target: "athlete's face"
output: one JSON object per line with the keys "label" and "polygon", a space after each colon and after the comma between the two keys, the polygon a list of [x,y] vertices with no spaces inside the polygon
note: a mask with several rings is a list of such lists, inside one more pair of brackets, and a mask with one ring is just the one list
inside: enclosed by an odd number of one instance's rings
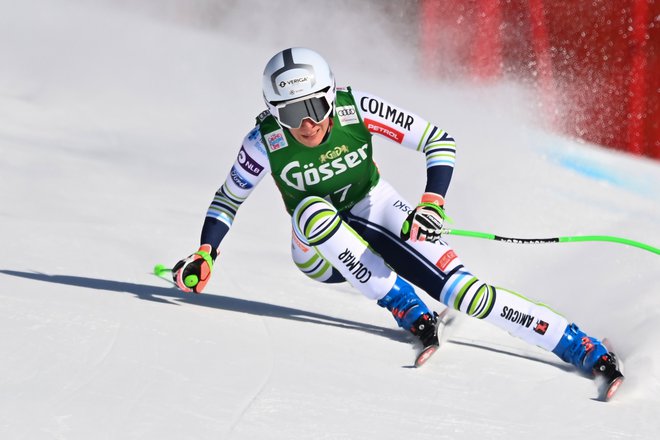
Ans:
{"label": "athlete's face", "polygon": [[330,127],[331,119],[332,118],[328,117],[319,123],[314,122],[309,118],[304,119],[300,127],[290,129],[291,133],[296,140],[305,146],[310,147],[317,147],[323,140]]}

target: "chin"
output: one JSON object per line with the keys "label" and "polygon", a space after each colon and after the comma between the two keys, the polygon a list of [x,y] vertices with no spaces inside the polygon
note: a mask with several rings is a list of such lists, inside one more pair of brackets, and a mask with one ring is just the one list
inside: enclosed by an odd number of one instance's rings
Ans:
{"label": "chin", "polygon": [[321,142],[323,138],[323,136],[317,135],[312,138],[308,138],[306,139],[302,142],[305,146],[312,147],[318,146]]}
{"label": "chin", "polygon": [[311,136],[293,136],[301,143],[305,146],[311,147],[316,146],[320,143],[323,138],[322,134],[321,133],[317,133]]}

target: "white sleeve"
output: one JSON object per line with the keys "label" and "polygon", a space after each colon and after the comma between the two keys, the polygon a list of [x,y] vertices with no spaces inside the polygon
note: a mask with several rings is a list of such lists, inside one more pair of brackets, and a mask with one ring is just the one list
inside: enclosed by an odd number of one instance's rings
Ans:
{"label": "white sleeve", "polygon": [[238,209],[262,179],[270,170],[270,166],[265,148],[262,142],[259,130],[256,126],[245,137],[236,159],[224,183],[216,192],[215,196],[208,209],[206,217],[215,218],[221,221],[230,227]]}
{"label": "white sleeve", "polygon": [[444,197],[449,186],[456,158],[456,145],[454,139],[445,131],[435,125],[415,114],[392,104],[372,94],[356,90],[351,90],[357,104],[358,111],[369,131],[394,141],[407,148],[413,149],[424,153],[426,157],[427,181],[426,191],[440,194]]}

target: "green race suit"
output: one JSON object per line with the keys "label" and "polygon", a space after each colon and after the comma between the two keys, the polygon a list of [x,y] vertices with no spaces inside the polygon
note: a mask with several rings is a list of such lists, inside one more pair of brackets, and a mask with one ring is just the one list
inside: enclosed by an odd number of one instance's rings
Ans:
{"label": "green race suit", "polygon": [[349,88],[338,88],[333,123],[328,136],[323,143],[315,147],[304,147],[266,111],[257,117],[257,124],[245,137],[231,170],[209,206],[200,240],[217,248],[230,228],[241,205],[265,176],[271,174],[281,194],[287,211],[291,213],[297,203],[306,196],[316,195],[330,201],[339,211],[345,211],[364,198],[379,181],[379,173],[372,157],[374,135],[423,154],[426,160],[427,182],[425,190],[445,196],[452,176],[456,151],[455,141],[446,132],[423,118],[371,94]]}
{"label": "green race suit", "polygon": [[266,149],[272,176],[281,194],[287,210],[290,214],[304,197],[314,195],[324,198],[329,201],[340,211],[349,209],[365,196],[378,181],[379,175],[377,168],[372,159],[372,136],[357,112],[355,100],[349,90],[337,92],[336,105],[339,110],[335,112],[332,123],[333,127],[324,141],[316,147],[307,147],[298,142],[289,131],[282,128],[271,114],[266,113],[257,118],[257,125]]}

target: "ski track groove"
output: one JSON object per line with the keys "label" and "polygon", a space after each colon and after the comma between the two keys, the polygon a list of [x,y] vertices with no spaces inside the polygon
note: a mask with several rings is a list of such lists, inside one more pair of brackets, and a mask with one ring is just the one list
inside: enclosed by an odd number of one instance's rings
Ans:
{"label": "ski track groove", "polygon": [[[118,338],[119,332],[122,327],[122,323],[120,322],[115,326],[113,336],[100,358],[89,369],[94,372],[79,383],[75,383],[75,380],[70,383],[54,397],[52,401],[48,406],[50,410],[48,413],[53,415],[48,418],[55,422],[60,430],[55,429],[43,428],[44,431],[56,438],[66,438],[66,434],[61,431],[63,429],[67,429],[68,425],[62,421],[71,417],[71,414],[58,415],[56,409],[66,402],[71,400],[87,386],[95,380],[101,373],[98,368],[101,365],[107,360],[109,355],[116,345]],[[19,439],[27,439],[34,438],[31,430],[20,436]]]}
{"label": "ski track groove", "polygon": [[270,348],[268,351],[270,360],[268,370],[264,376],[264,378],[259,384],[256,391],[244,405],[232,422],[227,433],[228,438],[232,437],[236,428],[241,422],[241,421],[252,405],[259,397],[269,383],[273,376],[273,372],[275,365],[275,355],[274,357],[271,341],[272,337],[264,318],[260,318],[259,321],[264,330],[266,342],[264,345]]}
{"label": "ski track groove", "polygon": [[[265,336],[262,340],[262,343],[269,348],[269,366],[267,371],[264,375],[256,390],[249,400],[245,403],[231,423],[227,435],[228,439],[232,438],[235,431],[245,415],[256,401],[270,382],[273,375],[274,367],[274,355],[272,347],[272,336],[264,317],[260,317],[259,322],[264,332]],[[226,279],[234,286],[231,286],[242,294],[243,292],[238,283],[236,283],[231,275],[227,274]]]}
{"label": "ski track groove", "polygon": [[71,399],[83,389],[95,380],[101,373],[99,366],[106,362],[110,353],[112,352],[116,345],[118,338],[119,332],[122,327],[122,323],[120,321],[116,326],[111,340],[107,345],[107,347],[97,361],[96,360],[89,369],[93,371],[87,378],[75,385],[71,385],[70,390],[63,390],[60,397],[54,401],[51,407],[55,407],[60,405],[66,401]]}

